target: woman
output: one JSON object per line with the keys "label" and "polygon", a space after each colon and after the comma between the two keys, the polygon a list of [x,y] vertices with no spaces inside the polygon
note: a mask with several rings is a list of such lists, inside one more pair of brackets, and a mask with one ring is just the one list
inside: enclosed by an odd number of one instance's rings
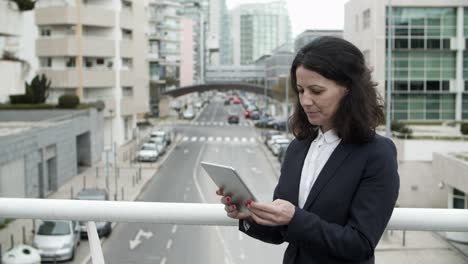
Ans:
{"label": "woman", "polygon": [[[374,263],[374,250],[390,218],[398,196],[399,180],[397,169],[396,149],[392,141],[375,133],[375,129],[384,119],[383,109],[362,54],[354,45],[342,39],[333,37],[323,37],[313,41],[298,52],[291,67],[291,83],[298,100],[295,110],[290,120],[290,126],[295,137],[289,146],[281,170],[281,175],[271,203],[247,202],[250,213],[239,213],[235,204],[230,203],[231,199],[227,195],[221,198],[229,217],[240,220],[239,229],[250,236],[269,243],[279,244],[285,242],[290,243],[284,255],[283,263]],[[222,196],[222,190],[218,190],[217,194]]]}

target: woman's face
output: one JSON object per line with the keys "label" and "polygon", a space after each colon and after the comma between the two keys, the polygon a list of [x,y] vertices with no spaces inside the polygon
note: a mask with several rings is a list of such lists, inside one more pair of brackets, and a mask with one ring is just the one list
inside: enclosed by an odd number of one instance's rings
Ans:
{"label": "woman's face", "polygon": [[307,116],[309,122],[314,125],[320,126],[323,132],[327,131],[333,127],[332,123],[333,117],[337,110],[342,97],[346,95],[347,91],[345,87],[339,85],[332,80],[328,79],[313,71],[307,69],[302,66],[299,66],[296,71],[297,87],[300,103]]}

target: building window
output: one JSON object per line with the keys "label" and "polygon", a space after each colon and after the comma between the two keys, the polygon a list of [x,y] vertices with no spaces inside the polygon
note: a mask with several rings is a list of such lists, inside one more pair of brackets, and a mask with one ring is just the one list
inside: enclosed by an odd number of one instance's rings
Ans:
{"label": "building window", "polygon": [[133,87],[129,86],[124,86],[126,87],[122,87],[122,95],[125,97],[132,97],[133,95]]}
{"label": "building window", "polygon": [[50,57],[40,57],[39,62],[40,60],[40,67],[43,68],[51,68],[52,66],[52,58]]}
{"label": "building window", "polygon": [[51,29],[49,28],[41,28],[40,31],[40,35],[45,37],[46,36],[51,36]]}
{"label": "building window", "polygon": [[76,66],[76,58],[74,57],[70,57],[66,58],[66,67],[69,68],[75,68]]}
{"label": "building window", "polygon": [[465,196],[466,198],[465,193],[455,188],[453,188],[453,208],[458,209],[465,209],[466,207]]}
{"label": "building window", "polygon": [[363,13],[363,29],[369,28],[370,26],[370,22],[371,18],[370,13],[370,9],[366,9]]}

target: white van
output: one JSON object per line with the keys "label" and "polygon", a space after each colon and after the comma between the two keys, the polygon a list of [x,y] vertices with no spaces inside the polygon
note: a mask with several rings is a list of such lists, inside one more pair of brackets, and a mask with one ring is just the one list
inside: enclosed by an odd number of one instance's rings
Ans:
{"label": "white van", "polygon": [[33,242],[33,247],[38,249],[42,261],[58,261],[73,260],[75,255],[76,249],[80,241],[80,229],[77,221],[64,221],[46,220],[41,222],[34,235]]}

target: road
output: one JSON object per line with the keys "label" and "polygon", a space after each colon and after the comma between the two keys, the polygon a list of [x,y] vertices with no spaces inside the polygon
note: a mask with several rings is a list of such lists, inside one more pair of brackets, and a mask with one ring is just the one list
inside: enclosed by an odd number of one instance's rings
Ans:
{"label": "road", "polygon": [[[176,132],[180,135],[181,140],[139,198],[140,201],[160,202],[219,203],[219,197],[215,195],[216,188],[199,164],[201,160],[233,166],[258,196],[260,200],[270,201],[277,176],[264,153],[260,148],[255,129],[242,115],[243,110],[241,105],[224,105],[221,99],[206,106],[194,121],[175,127]],[[103,244],[104,257],[107,263],[168,263],[205,263],[281,263],[285,245],[269,245],[250,238],[239,232],[236,227],[186,226],[130,223],[119,223],[112,234]],[[235,111],[241,116],[240,124],[227,125],[227,113]],[[131,247],[130,240],[134,241]]]}

